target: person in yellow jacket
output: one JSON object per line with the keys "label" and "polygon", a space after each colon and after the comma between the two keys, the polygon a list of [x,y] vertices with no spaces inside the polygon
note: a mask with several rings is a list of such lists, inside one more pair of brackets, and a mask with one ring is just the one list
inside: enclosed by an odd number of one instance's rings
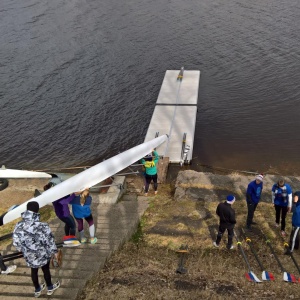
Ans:
{"label": "person in yellow jacket", "polygon": [[145,187],[145,196],[148,196],[149,186],[151,182],[152,180],[154,184],[154,186],[155,196],[157,193],[157,186],[158,188],[157,179],[157,165],[159,160],[159,156],[156,150],[153,150],[152,153],[151,153],[142,159],[142,163],[145,168],[145,182],[146,180]]}

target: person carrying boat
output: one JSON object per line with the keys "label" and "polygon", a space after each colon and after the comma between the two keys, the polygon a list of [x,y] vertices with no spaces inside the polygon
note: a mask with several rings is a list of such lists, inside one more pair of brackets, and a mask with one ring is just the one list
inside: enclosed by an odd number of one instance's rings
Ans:
{"label": "person carrying boat", "polygon": [[246,195],[246,199],[248,211],[247,216],[246,225],[246,229],[251,232],[251,225],[255,225],[257,223],[253,221],[254,213],[260,200],[263,188],[263,176],[264,175],[260,174],[256,176],[254,181],[251,181],[248,185]]}
{"label": "person carrying boat", "polygon": [[[65,236],[75,236],[76,232],[76,225],[74,219],[71,214],[69,208],[68,204],[75,198],[75,194],[71,194],[73,195],[68,195],[55,201],[52,202],[56,214],[59,219],[63,222],[65,223]],[[58,178],[52,178],[48,184],[44,186],[44,191],[45,191],[56,185],[60,183],[62,181]]]}
{"label": "person carrying boat", "polygon": [[[55,290],[59,288],[61,282],[52,283],[51,275],[49,267],[50,265],[50,260],[53,255],[57,256],[57,252],[58,252],[53,235],[48,224],[40,221],[39,206],[38,202],[32,201],[27,203],[27,210],[21,214],[23,220],[17,223],[13,232],[13,244],[17,250],[22,252],[27,265],[31,268],[31,278],[35,288],[34,297],[39,297],[47,285],[47,295],[52,295]],[[40,285],[38,277],[38,271],[41,267],[44,275],[45,282]]]}
{"label": "person carrying boat", "polygon": [[157,193],[157,186],[158,188],[157,179],[157,165],[159,160],[159,156],[156,150],[154,150],[140,161],[142,162],[142,163],[145,168],[145,196],[148,196],[149,186],[152,180],[154,184],[154,186],[155,196]]}
{"label": "person carrying boat", "polygon": [[89,189],[86,189],[81,193],[74,198],[70,203],[72,206],[72,211],[75,218],[78,224],[78,230],[80,237],[80,242],[86,244],[87,240],[84,235],[83,219],[85,219],[89,226],[90,242],[91,244],[95,244],[97,242],[97,238],[95,236],[95,228],[93,218],[91,211],[91,208],[92,198],[89,193]]}
{"label": "person carrying boat", "polygon": [[227,230],[228,234],[228,238],[227,249],[232,249],[235,247],[232,245],[234,234],[234,227],[236,223],[235,212],[232,206],[235,201],[235,197],[232,195],[228,195],[225,202],[221,203],[218,204],[216,211],[216,213],[219,217],[219,227],[217,236],[216,241],[212,244],[216,247],[219,247],[220,242],[225,231]]}
{"label": "person carrying boat", "polygon": [[292,190],[289,184],[285,183],[285,180],[282,178],[280,178],[277,183],[274,184],[272,188],[272,203],[274,206],[276,215],[275,220],[275,226],[279,228],[280,218],[281,216],[281,234],[284,238],[286,235],[285,229],[286,223],[286,218],[287,212],[291,212],[292,202]]}

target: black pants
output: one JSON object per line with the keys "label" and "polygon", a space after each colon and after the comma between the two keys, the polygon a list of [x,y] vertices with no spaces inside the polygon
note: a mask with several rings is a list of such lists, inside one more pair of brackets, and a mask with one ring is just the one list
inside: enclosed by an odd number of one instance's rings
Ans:
{"label": "black pants", "polygon": [[287,206],[283,206],[275,205],[276,217],[276,223],[279,224],[280,222],[280,215],[281,217],[281,230],[284,231],[285,231],[286,222],[285,221],[288,209],[288,207]]}
{"label": "black pants", "polygon": [[[6,271],[7,268],[4,263],[2,259],[0,261],[0,273],[1,275],[1,271]],[[1,256],[2,256],[1,252],[0,255]]]}
{"label": "black pants", "polygon": [[220,242],[223,235],[227,228],[228,236],[228,240],[227,247],[229,250],[232,245],[233,238],[234,236],[234,232],[233,228],[228,228],[225,226],[220,224],[219,227],[218,233],[217,236],[216,243],[218,246]]}
{"label": "black pants", "polygon": [[150,175],[146,174],[145,177],[146,181],[145,188],[145,193],[148,193],[149,189],[149,186],[152,180],[153,180],[154,184],[154,190],[157,191],[157,174],[153,175]]}
{"label": "black pants", "polygon": [[76,225],[74,219],[70,214],[68,217],[64,217],[59,219],[65,223],[65,235],[67,236],[71,235],[75,235],[76,233]]}
{"label": "black pants", "polygon": [[[45,281],[47,286],[48,287],[52,285],[51,276],[49,267],[50,265],[50,259],[47,264],[41,267],[43,272]],[[38,272],[39,268],[31,268],[31,275],[32,281],[36,290],[40,287],[38,279]]]}
{"label": "black pants", "polygon": [[248,210],[247,219],[246,223],[247,227],[251,227],[252,221],[253,221],[254,213],[258,204],[257,202],[256,204],[252,202],[251,203],[247,201],[247,206]]}
{"label": "black pants", "polygon": [[299,249],[299,237],[300,227],[294,227],[293,225],[292,231],[290,236],[290,240],[289,247],[292,252],[295,249]]}

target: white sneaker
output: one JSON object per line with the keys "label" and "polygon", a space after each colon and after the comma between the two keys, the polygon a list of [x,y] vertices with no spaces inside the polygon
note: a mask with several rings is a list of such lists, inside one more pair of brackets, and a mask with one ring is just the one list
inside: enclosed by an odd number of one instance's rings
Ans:
{"label": "white sneaker", "polygon": [[57,282],[52,285],[53,286],[48,287],[47,295],[52,295],[54,291],[60,287],[60,283],[58,280]]}
{"label": "white sneaker", "polygon": [[219,247],[219,245],[215,242],[213,242],[213,244],[215,247]]}
{"label": "white sneaker", "polygon": [[15,271],[17,267],[16,265],[11,265],[10,267],[9,265],[5,271],[1,271],[1,275],[2,274],[6,275]]}
{"label": "white sneaker", "polygon": [[275,227],[278,228],[279,226],[279,224],[277,223],[275,223]]}
{"label": "white sneaker", "polygon": [[284,237],[287,235],[285,231],[281,231],[281,235]]}
{"label": "white sneaker", "polygon": [[43,290],[44,290],[46,285],[45,282],[41,284],[38,290],[35,290],[34,295],[34,297],[38,298],[41,294]]}
{"label": "white sneaker", "polygon": [[233,245],[228,249],[231,250],[235,248],[235,247]]}

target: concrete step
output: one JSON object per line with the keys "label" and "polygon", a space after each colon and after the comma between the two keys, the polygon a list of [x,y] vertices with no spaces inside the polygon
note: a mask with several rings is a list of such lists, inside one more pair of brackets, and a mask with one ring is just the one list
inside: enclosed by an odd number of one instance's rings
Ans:
{"label": "concrete step", "polygon": [[[89,278],[103,267],[114,251],[120,248],[126,240],[128,240],[136,230],[140,217],[148,206],[147,201],[143,197],[136,200],[121,201],[115,204],[95,204],[95,208],[93,213],[96,227],[96,235],[98,239],[97,244],[83,244],[77,247],[63,248],[63,263],[61,268],[55,269],[51,268],[51,274],[54,282],[58,277],[61,282],[61,287],[50,297],[53,299],[75,299]],[[16,271],[8,275],[0,275],[0,300],[15,300],[33,298],[34,289],[31,280],[31,269],[27,267],[24,259],[20,258],[13,261],[6,262],[6,265],[14,264],[18,265]],[[58,219],[54,219],[50,225],[56,238],[56,242],[61,242],[64,235],[64,224]],[[0,251],[4,255],[17,252],[11,244],[4,247],[4,251]],[[49,299],[45,292],[39,297]],[[39,274],[42,282],[42,272],[40,269]],[[88,230],[85,226],[86,234],[88,237]]]}
{"label": "concrete step", "polygon": [[[34,288],[32,284],[29,286],[17,286],[19,285],[11,286],[1,286],[1,291],[0,300],[13,299],[24,299],[33,298],[34,296]],[[74,287],[70,288],[64,287],[59,287],[51,296],[49,296],[45,293],[47,293],[47,288],[45,289],[39,298],[40,299],[49,299],[49,297],[51,297],[51,299],[76,299],[79,289]]]}

